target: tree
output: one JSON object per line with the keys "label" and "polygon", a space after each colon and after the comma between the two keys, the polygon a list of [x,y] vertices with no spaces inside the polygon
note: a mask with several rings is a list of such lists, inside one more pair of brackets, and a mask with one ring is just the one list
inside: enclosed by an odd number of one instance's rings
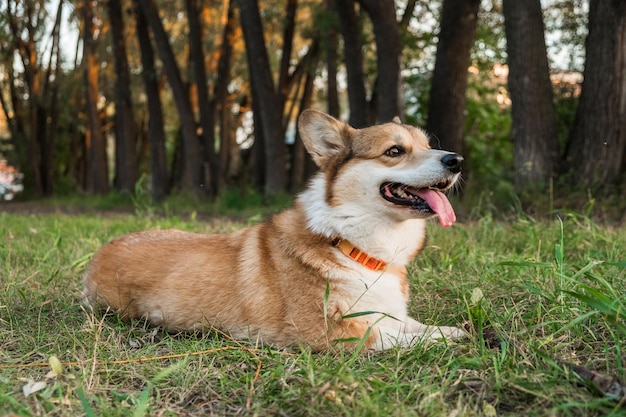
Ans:
{"label": "tree", "polygon": [[97,194],[105,194],[109,192],[108,171],[106,153],[106,142],[103,134],[100,116],[98,108],[99,94],[99,69],[95,49],[95,34],[93,10],[94,4],[93,0],[85,0],[82,7],[83,17],[83,56],[84,74],[86,87],[85,92],[85,101],[88,120],[88,128],[85,139],[87,158],[86,166],[89,171],[86,176],[87,184],[87,189]]}
{"label": "tree", "polygon": [[381,122],[391,121],[395,117],[404,117],[400,100],[400,68],[401,42],[399,25],[396,19],[395,4],[394,0],[359,0],[367,12],[373,25],[373,29],[376,41],[376,54],[377,74],[375,86],[376,100],[377,107],[375,120]]}
{"label": "tree", "polygon": [[154,0],[137,0],[153,35],[156,46],[163,64],[163,68],[172,91],[180,119],[183,142],[182,146],[183,150],[184,160],[182,165],[183,169],[181,181],[182,188],[198,195],[202,194],[203,180],[201,165],[201,158],[200,145],[196,131],[196,125],[187,89],[180,74],[179,68],[170,44],[169,39],[159,15]]}
{"label": "tree", "polygon": [[326,5],[328,12],[325,21],[323,39],[324,48],[326,52],[327,74],[328,72],[327,83],[327,96],[328,106],[327,113],[338,119],[340,114],[339,103],[339,98],[337,88],[337,81],[338,67],[337,63],[338,57],[337,51],[338,35],[338,23],[335,18],[337,14],[337,0],[326,0]]}
{"label": "tree", "polygon": [[[46,65],[41,48],[45,36],[47,12],[42,1],[29,0],[21,2],[7,1],[3,19],[8,28],[10,39],[6,39],[2,49],[6,59],[10,93],[10,103],[2,97],[2,106],[10,127],[13,139],[21,155],[26,174],[27,186],[38,195],[51,195],[53,190],[54,151],[58,114],[58,86],[61,73],[59,69],[60,55],[59,40],[63,2],[58,3],[56,15],[50,34],[51,46]],[[14,54],[20,58],[20,66],[15,65]],[[14,76],[19,72],[23,73],[23,78]]]}
{"label": "tree", "polygon": [[[287,180],[286,153],[282,127],[282,115],[271,72],[257,0],[238,0],[242,28],[246,45],[246,52],[251,83],[253,106],[255,117],[255,139],[261,139],[260,143],[263,144],[265,167],[272,167],[272,169],[265,169],[265,193],[269,196],[275,195],[286,190]],[[259,144],[255,140],[255,146]]]}
{"label": "tree", "polygon": [[[298,3],[298,0],[287,0],[282,40],[283,38],[283,46],[278,77],[278,111],[283,114],[289,96],[290,88],[290,76],[289,72],[291,64],[291,59],[293,47],[293,41],[295,29],[295,20]],[[285,129],[283,129],[282,134],[285,135]]]}
{"label": "tree", "polygon": [[336,3],[338,16],[340,21],[340,27],[344,43],[344,61],[346,66],[348,98],[350,114],[349,119],[349,124],[354,127],[359,128],[365,127],[369,124],[367,95],[364,82],[365,78],[363,66],[364,59],[361,38],[361,28],[358,17],[355,10],[355,0],[338,0]]}
{"label": "tree", "polygon": [[[298,192],[303,189],[306,181],[315,171],[312,159],[308,157],[304,144],[298,133],[296,133],[296,138],[292,155],[290,188],[291,192]],[[309,107],[313,92],[315,75],[315,70],[309,70],[305,78],[304,85],[304,91],[301,98],[300,109],[301,112]]]}
{"label": "tree", "polygon": [[409,26],[410,21],[413,14],[415,10],[417,4],[417,0],[407,0],[406,6],[399,23],[399,28],[401,32],[406,32]]}
{"label": "tree", "polygon": [[202,130],[202,139],[204,154],[206,193],[213,197],[217,191],[219,174],[217,168],[217,160],[215,150],[215,114],[214,107],[210,101],[208,87],[205,62],[205,56],[202,45],[202,32],[199,19],[200,11],[198,7],[197,0],[185,0],[189,28],[190,58],[192,62],[197,94],[197,99],[200,118],[200,123]]}
{"label": "tree", "polygon": [[164,129],[163,110],[159,93],[160,89],[158,83],[156,69],[154,63],[154,53],[147,23],[137,0],[134,0],[134,12],[136,20],[136,31],[141,54],[142,74],[147,101],[149,119],[148,124],[148,131],[150,146],[150,157],[152,198],[156,201],[160,201],[169,193],[166,148],[166,139]]}
{"label": "tree", "polygon": [[442,8],[435,65],[431,83],[426,130],[436,139],[435,143],[444,149],[462,154],[466,154],[464,131],[464,125],[466,106],[466,95],[470,55],[478,22],[478,12],[480,0],[444,0]]}
{"label": "tree", "polygon": [[119,191],[134,193],[135,189],[135,184],[138,179],[138,174],[136,150],[136,132],[130,88],[130,75],[127,55],[121,0],[108,0],[107,5],[108,13],[111,26],[111,34],[113,42],[113,52],[116,70],[115,85],[115,171],[114,186]]}
{"label": "tree", "polygon": [[[587,22],[586,0],[560,0],[546,3],[542,22],[540,0],[518,1],[506,0],[504,13],[496,0],[437,0],[433,2],[380,0],[269,1],[265,0],[116,0],[76,2],[75,14],[66,12],[68,1],[11,0],[0,3],[0,102],[11,137],[9,142],[0,137],[0,150],[25,172],[26,195],[50,195],[55,185],[81,184],[91,192],[108,192],[108,169],[115,169],[112,182],[116,189],[132,192],[139,174],[151,174],[153,198],[160,201],[174,187],[204,195],[214,195],[231,186],[255,187],[269,196],[288,190],[299,190],[308,176],[307,157],[298,139],[288,146],[285,133],[303,108],[325,106],[337,118],[349,113],[349,124],[360,128],[398,115],[427,128],[444,148],[462,153],[472,152],[469,163],[477,179],[506,183],[509,172],[515,172],[517,188],[545,181],[569,168],[573,181],[586,186],[619,179],[626,167],[624,60],[624,0],[592,1]],[[546,53],[569,51],[571,61],[558,61],[582,70],[585,57],[580,46],[589,29],[583,90],[576,118],[580,85],[559,84],[553,108]],[[493,64],[508,59],[510,74],[508,92],[492,75]],[[81,30],[76,52],[66,47],[65,28]],[[115,136],[115,162],[109,166],[106,139]],[[127,4],[135,4],[136,23],[123,15]],[[565,147],[560,167],[555,166],[559,146]],[[115,123],[107,123],[114,105]],[[470,61],[479,74],[467,71]],[[319,84],[327,76],[328,85]]]}
{"label": "tree", "polygon": [[222,40],[217,68],[217,77],[214,88],[211,106],[215,109],[219,103],[220,119],[220,137],[218,170],[218,178],[217,191],[221,190],[226,184],[228,178],[231,172],[235,170],[236,163],[239,150],[233,130],[231,126],[232,113],[228,103],[228,86],[230,78],[230,74],[236,23],[234,12],[234,0],[228,0],[226,8],[225,22],[222,33]]}
{"label": "tree", "polygon": [[566,153],[566,162],[575,182],[580,185],[597,185],[615,181],[625,171],[626,147],[626,0],[590,0],[588,26],[588,35],[586,41],[586,57],[582,90]]}
{"label": "tree", "polygon": [[511,136],[514,146],[515,184],[517,189],[521,190],[538,183],[546,183],[554,174],[554,167],[558,151],[558,142],[556,118],[545,43],[544,30],[540,0],[529,0],[523,3],[515,0],[503,0],[509,71],[508,85],[512,103],[512,121]]}
{"label": "tree", "polygon": [[[344,0],[327,3],[329,14],[337,13],[344,42],[344,59],[347,77],[347,84],[350,115],[349,124],[355,127],[364,127],[377,121],[381,122],[388,121],[398,116],[404,117],[400,96],[400,63],[401,49],[400,26],[396,19],[395,2],[391,0]],[[362,9],[366,12],[372,24],[376,45],[376,77],[371,89],[371,99],[367,99],[366,77],[364,67],[364,59],[362,39]],[[362,7],[357,9],[357,3]],[[406,7],[411,8],[411,3]]]}

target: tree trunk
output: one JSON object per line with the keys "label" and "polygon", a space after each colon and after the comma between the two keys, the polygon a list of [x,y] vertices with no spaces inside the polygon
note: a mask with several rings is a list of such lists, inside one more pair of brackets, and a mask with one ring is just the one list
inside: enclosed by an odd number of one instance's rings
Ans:
{"label": "tree trunk", "polygon": [[337,81],[338,67],[337,63],[338,57],[337,51],[338,39],[337,27],[333,18],[337,13],[337,0],[325,0],[330,16],[327,21],[324,33],[324,42],[326,54],[327,72],[328,75],[327,88],[328,114],[338,119],[340,113],[338,91]]}
{"label": "tree trunk", "polygon": [[570,135],[566,157],[567,168],[572,172],[574,181],[579,185],[599,185],[615,181],[626,169],[624,163],[626,148],[626,0],[590,0],[588,34],[586,41],[586,57],[582,90],[576,115]]}
{"label": "tree trunk", "polygon": [[303,79],[312,71],[316,70],[319,58],[320,43],[318,38],[313,38],[311,43],[305,55],[300,58],[300,60],[293,70],[288,81],[288,90],[292,98],[289,107],[284,110],[284,120],[286,120],[285,125],[295,118],[293,116],[301,101],[299,104],[297,99],[304,86]]}
{"label": "tree trunk", "polygon": [[443,149],[463,154],[465,153],[464,123],[466,107],[466,94],[470,56],[478,21],[478,11],[480,0],[444,0],[441,15],[435,66],[431,83],[428,117],[426,130],[435,138],[433,146],[439,146]]}
{"label": "tree trunk", "polygon": [[380,122],[389,122],[395,117],[403,118],[400,90],[400,67],[401,45],[400,30],[396,20],[395,5],[394,0],[359,0],[368,13],[372,22],[376,41],[377,71],[377,104],[375,121]]}
{"label": "tree trunk", "polygon": [[203,48],[202,32],[199,19],[200,11],[198,7],[197,0],[185,0],[189,25],[190,53],[195,79],[200,119],[200,124],[202,128],[202,139],[204,154],[205,175],[206,191],[209,196],[215,196],[217,191],[218,184],[217,180],[218,176],[216,155],[215,148],[215,120],[214,105],[210,103],[205,64],[205,56]]}
{"label": "tree trunk", "polygon": [[418,0],[408,0],[400,21],[399,26],[400,31],[403,33],[407,31]]}
{"label": "tree trunk", "polygon": [[164,71],[173,94],[181,124],[183,147],[182,153],[184,160],[182,166],[181,184],[182,188],[197,195],[203,194],[202,187],[204,186],[201,165],[200,145],[196,131],[196,124],[192,110],[188,90],[183,82],[179,69],[166,32],[158,13],[154,0],[137,0],[152,32],[156,46],[162,62]]}
{"label": "tree trunk", "polygon": [[215,108],[217,103],[220,110],[220,138],[218,172],[218,191],[222,189],[227,183],[232,163],[236,163],[236,156],[232,153],[239,151],[236,140],[231,128],[233,115],[230,108],[227,104],[228,94],[228,85],[230,78],[230,72],[235,32],[234,7],[233,1],[228,0],[226,7],[227,12],[223,32],[219,58],[218,63],[218,70],[217,78],[214,89],[212,106]]}
{"label": "tree trunk", "polygon": [[356,128],[361,128],[369,125],[367,96],[364,82],[365,78],[363,68],[363,57],[361,37],[361,29],[357,15],[355,11],[355,0],[338,0],[336,4],[339,17],[342,36],[344,40],[344,60],[346,65],[348,97],[350,113],[349,124]]}
{"label": "tree trunk", "polygon": [[[277,95],[274,85],[266,48],[257,0],[238,0],[241,21],[246,47],[246,51],[250,76],[254,111],[259,113],[256,120],[260,120],[264,143],[265,159],[265,182],[264,191],[268,197],[286,191],[287,177],[285,142],[282,132],[282,116]],[[259,126],[255,122],[255,132]]]}
{"label": "tree trunk", "polygon": [[147,23],[137,0],[134,1],[137,36],[141,54],[142,74],[147,100],[149,118],[148,127],[150,146],[150,162],[151,170],[152,198],[156,201],[161,201],[169,194],[168,173],[165,141],[164,123],[162,106],[159,94],[160,90],[154,63],[154,53]]}
{"label": "tree trunk", "polygon": [[[283,114],[290,90],[289,75],[289,71],[291,64],[291,58],[293,46],[293,40],[295,29],[295,20],[298,2],[298,0],[287,0],[286,10],[284,22],[285,25],[283,31],[283,46],[279,72],[278,85],[278,102],[279,111]],[[283,126],[283,134],[284,134],[286,126]]]}
{"label": "tree trunk", "polygon": [[[24,118],[23,126],[25,127],[23,140],[26,144],[21,157],[24,166],[26,186],[36,195],[44,195],[43,173],[41,168],[42,150],[45,134],[45,126],[40,123],[46,119],[43,103],[41,66],[38,54],[36,35],[36,25],[41,19],[34,11],[32,7],[26,7],[24,11],[25,16],[21,19],[16,16],[17,3],[6,2],[6,17],[5,21],[13,37],[13,43],[15,51],[21,60],[28,97],[26,114],[18,116]],[[22,99],[15,95],[16,101]],[[27,39],[22,38],[24,32]]]}
{"label": "tree trunk", "polygon": [[514,147],[515,183],[517,189],[521,190],[537,184],[546,184],[554,173],[554,167],[558,150],[557,125],[544,36],[544,28],[540,0],[529,0],[522,2],[515,0],[504,0],[503,5],[507,43],[507,49],[509,70],[508,85],[512,103],[512,120],[511,137]]}
{"label": "tree trunk", "polygon": [[130,75],[126,47],[121,0],[108,0],[107,5],[110,22],[116,73],[115,88],[115,171],[114,186],[119,191],[134,194],[135,184],[138,179],[137,154],[136,147],[136,131],[130,87]]}
{"label": "tree trunk", "polygon": [[99,97],[99,65],[96,59],[93,20],[93,0],[85,0],[83,4],[83,16],[84,20],[83,37],[83,61],[86,86],[86,110],[88,118],[88,128],[86,138],[87,161],[86,166],[88,170],[87,179],[88,190],[96,194],[105,194],[109,192],[107,157],[106,152],[106,141],[103,134],[100,116],[97,104]]}
{"label": "tree trunk", "polygon": [[[307,169],[308,161],[308,154],[298,133],[296,135],[291,166],[291,182],[290,187],[292,193],[298,192],[303,189],[309,173]],[[314,70],[308,72],[304,81],[304,90],[301,97],[300,108],[300,112],[301,112],[308,108],[312,99],[314,86],[315,72]]]}
{"label": "tree trunk", "polygon": [[44,81],[45,81],[43,91],[46,101],[45,105],[47,117],[43,118],[42,123],[43,128],[42,137],[43,143],[41,147],[41,166],[43,193],[46,196],[52,196],[54,189],[54,179],[56,152],[55,148],[59,116],[58,105],[58,95],[61,71],[59,71],[61,62],[60,43],[60,34],[61,20],[63,12],[63,2],[59,2],[56,13],[55,21],[52,32],[52,43]]}
{"label": "tree trunk", "polygon": [[261,100],[257,99],[253,88],[252,95],[252,106],[254,133],[254,141],[251,148],[252,158],[253,187],[257,190],[262,193],[265,191],[266,179],[268,169],[267,166],[267,160],[265,150],[265,141],[263,125],[263,121],[261,117],[261,112],[260,108],[263,104]]}

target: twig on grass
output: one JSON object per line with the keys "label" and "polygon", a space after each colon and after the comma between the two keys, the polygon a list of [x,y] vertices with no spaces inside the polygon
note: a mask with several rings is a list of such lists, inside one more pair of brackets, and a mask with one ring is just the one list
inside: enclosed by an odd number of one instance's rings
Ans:
{"label": "twig on grass", "polygon": [[[196,356],[230,350],[238,350],[242,347],[226,346],[224,347],[220,347],[199,351],[176,354],[164,355],[149,357],[144,357],[132,359],[105,361],[94,360],[61,362],[64,367],[81,366],[90,363],[94,366],[119,365],[129,364],[162,360],[187,357],[192,356]],[[35,363],[26,363],[5,365],[5,364],[0,365],[0,369],[19,369],[41,367],[46,367],[50,366],[48,362],[37,362]],[[251,353],[252,349],[244,348],[247,351]],[[258,358],[257,354],[252,356],[254,356]]]}
{"label": "twig on grass", "polygon": [[621,406],[626,406],[626,385],[617,378],[618,377],[603,374],[575,364],[563,361],[559,361],[557,362],[569,369],[579,377],[585,384],[589,385],[600,394],[619,402]]}
{"label": "twig on grass", "polygon": [[[217,353],[221,351],[236,350],[242,350],[252,355],[257,361],[257,366],[255,372],[248,394],[246,401],[246,409],[251,408],[255,385],[260,375],[262,365],[262,361],[257,353],[258,349],[247,347],[219,329],[211,329],[236,344],[238,346],[227,346],[208,349],[202,351],[198,351],[176,354],[154,356],[131,359],[107,361],[100,361],[95,358],[97,347],[94,345],[94,355],[93,360],[61,362],[62,366],[67,367],[91,365],[92,375],[94,374],[96,366],[121,365],[164,360]],[[20,369],[42,367],[50,367],[49,362],[37,362],[33,363],[9,364],[10,365],[0,364],[0,370],[5,369]],[[96,342],[98,337],[96,333]]]}
{"label": "twig on grass", "polygon": [[[549,362],[557,366],[566,368],[573,372],[579,379],[579,381],[594,393],[618,402],[618,406],[622,407],[626,407],[626,384],[615,376],[604,374],[570,362],[555,358],[546,353],[535,350],[539,355]],[[494,349],[500,350],[502,345],[501,336],[492,328],[483,329],[483,338],[487,347]],[[505,343],[516,345],[518,349],[529,350],[524,344],[516,341],[509,340]]]}

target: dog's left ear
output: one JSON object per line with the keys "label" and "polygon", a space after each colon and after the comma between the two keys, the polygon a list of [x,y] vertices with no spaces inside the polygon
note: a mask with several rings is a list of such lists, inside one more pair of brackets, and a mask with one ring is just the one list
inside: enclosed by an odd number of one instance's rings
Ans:
{"label": "dog's left ear", "polygon": [[308,109],[301,113],[298,120],[298,128],[300,136],[307,150],[311,155],[314,161],[320,169],[325,169],[328,162],[336,156],[345,153],[350,148],[345,139],[353,128],[326,114],[316,110]]}

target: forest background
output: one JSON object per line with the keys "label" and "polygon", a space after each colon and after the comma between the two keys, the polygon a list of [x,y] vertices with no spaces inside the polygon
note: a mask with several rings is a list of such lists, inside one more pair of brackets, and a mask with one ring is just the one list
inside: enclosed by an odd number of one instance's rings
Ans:
{"label": "forest background", "polygon": [[[554,208],[561,205],[588,206],[598,198],[609,199],[608,206],[623,214],[626,164],[626,1],[620,0],[397,0],[83,0],[4,0],[0,2],[0,156],[0,173],[14,185],[23,181],[22,199],[76,194],[145,193],[156,202],[178,193],[209,201],[228,193],[272,197],[301,190],[314,169],[295,131],[296,116],[305,108],[316,107],[359,127],[400,117],[407,123],[423,126],[432,136],[432,146],[462,153],[466,159],[462,195],[475,204]],[[11,191],[4,183],[5,197]]]}

